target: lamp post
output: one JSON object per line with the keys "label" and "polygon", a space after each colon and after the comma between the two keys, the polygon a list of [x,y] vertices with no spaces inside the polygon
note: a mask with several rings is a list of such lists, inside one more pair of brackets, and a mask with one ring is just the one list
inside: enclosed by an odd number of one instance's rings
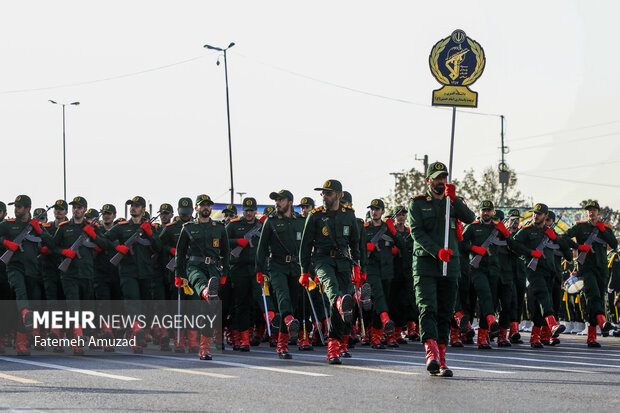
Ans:
{"label": "lamp post", "polygon": [[[228,132],[229,153],[230,169],[230,179],[231,183],[230,192],[230,201],[232,205],[234,202],[234,191],[233,176],[232,153],[230,121],[229,98],[228,78],[227,71],[227,50],[234,46],[236,43],[232,42],[225,48],[221,48],[213,46],[206,44],[202,47],[212,50],[222,51],[224,56],[225,71],[226,93],[226,106],[227,110]],[[217,65],[220,63],[218,58]]]}
{"label": "lamp post", "polygon": [[68,103],[59,103],[55,101],[50,99],[49,102],[53,104],[58,105],[58,104],[62,105],[62,124],[63,134],[62,132],[63,138],[63,200],[67,200],[66,176],[66,142],[65,137],[66,133],[65,122],[65,106],[68,105],[78,106],[80,103],[79,101]]}

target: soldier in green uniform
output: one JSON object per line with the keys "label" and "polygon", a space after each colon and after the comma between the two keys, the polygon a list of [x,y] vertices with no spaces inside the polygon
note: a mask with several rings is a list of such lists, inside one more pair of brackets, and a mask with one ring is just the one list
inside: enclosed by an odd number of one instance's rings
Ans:
{"label": "soldier in green uniform", "polygon": [[341,343],[345,334],[351,331],[354,307],[352,277],[354,282],[361,286],[362,280],[365,276],[359,267],[360,258],[362,268],[364,267],[366,250],[360,252],[360,236],[359,229],[353,209],[340,204],[342,196],[342,185],[338,180],[326,180],[322,187],[314,189],[322,192],[323,207],[314,209],[306,221],[303,233],[299,256],[301,267],[300,283],[307,288],[309,284],[310,272],[313,266],[320,282],[324,286],[330,306],[329,313],[331,322],[328,337],[327,359],[330,364],[340,364]]}
{"label": "soldier in green uniform", "polygon": [[478,330],[478,348],[483,349],[491,349],[488,339],[497,337],[499,328],[495,315],[495,309],[497,305],[497,291],[499,279],[499,263],[496,243],[491,243],[487,249],[481,245],[489,238],[494,230],[501,231],[504,236],[508,236],[509,232],[502,222],[494,223],[493,218],[494,206],[491,200],[483,200],[479,206],[480,222],[476,221],[466,227],[463,233],[463,249],[469,251],[471,260],[479,254],[482,258],[478,267],[470,266],[470,277],[479,299],[480,315],[480,326]]}
{"label": "soldier in green uniform", "polygon": [[[80,300],[92,300],[94,274],[93,255],[95,246],[100,250],[106,245],[98,235],[94,226],[89,224],[85,215],[87,211],[87,200],[83,197],[77,196],[68,204],[72,206],[72,219],[61,223],[54,234],[54,253],[62,257],[61,262],[67,258],[71,260],[70,264],[66,272],[61,273],[61,282],[67,302],[67,310],[74,312],[80,310]],[[86,242],[76,249],[71,248],[75,241],[85,232],[91,242]],[[73,338],[83,337],[82,327],[78,323],[73,330]],[[73,347],[74,356],[83,354],[83,347],[77,345]]]}
{"label": "soldier in green uniform", "polygon": [[[526,281],[526,268],[523,258],[515,251],[508,247],[510,254],[514,279],[513,294],[510,315],[511,319],[508,336],[511,344],[523,344],[519,330],[519,322],[524,311],[525,303]],[[508,228],[512,237],[520,228],[520,222],[521,216],[518,209],[511,209],[508,213]]]}
{"label": "soldier in green uniform", "polygon": [[[151,295],[151,281],[154,275],[152,260],[153,251],[159,252],[161,245],[158,235],[154,233],[152,225],[145,217],[146,200],[140,196],[136,196],[126,201],[126,205],[130,206],[131,219],[117,224],[100,237],[105,241],[105,249],[114,250],[123,256],[118,266],[121,289],[125,303],[125,309],[129,315],[136,316],[142,313],[141,300],[148,300]],[[133,349],[134,353],[141,353],[146,344],[144,329],[140,328],[140,323],[136,321],[131,328],[132,337],[137,340]],[[129,247],[123,244],[136,233],[140,234],[136,243]]]}
{"label": "soldier in green uniform", "polygon": [[566,241],[558,237],[556,233],[546,225],[545,221],[548,216],[548,209],[547,205],[539,203],[534,206],[534,225],[525,226],[514,235],[508,238],[508,243],[511,248],[521,255],[528,261],[532,258],[539,258],[535,271],[527,267],[527,278],[529,282],[528,301],[531,311],[534,324],[530,339],[531,348],[542,348],[543,346],[540,341],[541,328],[545,321],[551,330],[551,337],[556,338],[565,330],[565,326],[557,323],[547,283],[547,278],[553,277],[556,273],[554,254],[554,247],[550,244],[542,248],[542,251],[537,249],[546,236],[548,241],[559,246],[559,248],[566,251],[568,247]]}
{"label": "soldier in green uniform", "polygon": [[243,210],[241,218],[233,218],[226,226],[231,252],[231,267],[230,274],[232,289],[232,329],[233,349],[245,352],[250,351],[250,341],[249,332],[252,316],[252,305],[255,291],[257,286],[255,281],[256,277],[256,254],[262,223],[256,218],[257,204],[255,198],[248,197],[242,200]]}
{"label": "soldier in green uniform", "polygon": [[[512,347],[507,335],[510,326],[514,295],[515,269],[513,255],[516,255],[505,245],[497,246],[498,274],[497,293],[497,303],[496,308],[499,313],[499,330],[497,340],[498,347]],[[506,238],[510,236],[510,231],[506,229],[503,223],[505,216],[503,211],[499,210],[495,210],[493,214],[493,222],[497,225],[501,224],[504,228],[498,237],[500,241],[506,242]]]}
{"label": "soldier in green uniform", "polygon": [[232,221],[233,219],[237,218],[238,212],[236,206],[232,204],[227,204],[223,211],[224,219],[223,217],[222,222],[225,226],[226,225]]}
{"label": "soldier in green uniform", "polygon": [[[60,256],[55,254],[47,254],[43,253],[41,260],[45,296],[47,300],[60,301],[65,298],[60,279],[60,271],[57,269],[61,261]],[[54,204],[53,211],[55,219],[44,226],[50,235],[54,235],[60,224],[68,221],[66,216],[68,211],[68,205],[65,200],[59,199]],[[54,333],[62,337],[61,330],[54,329]]]}
{"label": "soldier in green uniform", "polygon": [[[468,224],[474,221],[475,215],[464,203],[460,197],[456,197],[454,185],[447,184],[448,170],[442,162],[434,162],[428,166],[425,179],[428,187],[426,194],[414,196],[409,203],[408,221],[414,243],[413,250],[413,270],[416,299],[420,314],[420,327],[421,339],[426,351],[426,367],[430,374],[451,377],[453,372],[447,367],[445,359],[446,346],[449,341],[450,327],[453,316],[457,290],[457,280],[460,274],[459,250],[456,234],[456,219]],[[450,197],[450,229],[448,239],[448,248],[444,248],[446,206],[446,197]],[[442,275],[443,262],[447,262],[447,276]]]}
{"label": "soldier in green uniform", "polygon": [[[588,221],[579,222],[567,230],[563,237],[567,239],[571,247],[586,253],[585,261],[580,269],[584,284],[584,293],[588,310],[588,332],[587,341],[588,347],[601,347],[596,340],[596,326],[598,325],[604,334],[614,328],[605,318],[604,297],[609,279],[608,263],[606,258],[607,246],[615,250],[618,246],[618,242],[610,226],[600,220],[600,207],[597,201],[589,201],[585,208]],[[594,231],[598,233],[590,244],[585,243]]]}
{"label": "soldier in green uniform", "polygon": [[[8,280],[5,263],[0,262],[0,302],[11,300],[11,289]],[[11,328],[10,320],[13,318],[8,314],[7,314],[0,318],[0,354],[5,353],[4,346],[5,336],[8,335]],[[4,221],[7,215],[6,203],[0,201],[0,224]],[[0,243],[0,257],[6,250],[4,245]]]}
{"label": "soldier in green uniform", "polygon": [[[193,202],[189,197],[185,197],[178,200],[178,219],[172,221],[166,224],[159,235],[162,245],[162,249],[159,257],[164,269],[166,284],[169,288],[168,295],[172,300],[175,297],[181,301],[181,314],[185,314],[187,310],[185,303],[186,300],[199,300],[201,297],[188,287],[188,282],[186,278],[180,278],[175,281],[174,265],[171,271],[169,263],[175,259],[177,242],[183,229],[183,225],[191,221],[193,210]],[[185,343],[189,352],[192,348],[199,347],[199,341],[198,336],[200,332],[196,329],[178,329],[175,331],[174,350],[177,353],[185,353]],[[160,337],[160,350],[165,351],[169,351],[169,340],[162,340]],[[187,342],[185,338],[187,334]]]}
{"label": "soldier in green uniform", "polygon": [[[29,355],[27,333],[32,332],[33,322],[33,314],[31,310],[30,300],[42,300],[42,284],[39,271],[37,257],[40,252],[40,243],[52,250],[53,240],[50,234],[41,227],[37,219],[31,217],[31,199],[26,195],[18,195],[14,202],[8,204],[14,206],[15,219],[8,219],[0,222],[0,240],[6,249],[11,250],[14,254],[6,266],[8,282],[16,300],[18,313],[18,329],[16,339],[16,350],[18,355]],[[23,230],[30,231],[28,236],[20,243],[13,242]]]}
{"label": "soldier in green uniform", "polygon": [[259,242],[256,258],[256,267],[257,279],[261,279],[265,273],[269,273],[269,280],[272,288],[275,292],[280,319],[278,342],[276,349],[278,356],[283,359],[292,359],[288,349],[289,337],[297,338],[300,328],[300,322],[295,317],[297,304],[302,291],[297,281],[300,271],[298,254],[304,223],[304,219],[293,214],[293,195],[288,189],[270,193],[270,199],[275,200],[276,213],[268,217],[264,223],[264,227]]}
{"label": "soldier in green uniform", "polygon": [[[187,278],[193,290],[207,301],[212,303],[218,301],[218,289],[225,284],[230,267],[230,247],[227,233],[223,224],[210,218],[213,203],[208,195],[203,194],[196,197],[195,208],[198,218],[183,225],[183,229],[180,233],[176,249],[175,285],[179,285],[182,279]],[[210,346],[213,335],[213,329],[206,328],[201,331],[200,346],[198,354],[201,360],[211,360]]]}
{"label": "soldier in green uniform", "polygon": [[403,243],[401,238],[394,227],[392,219],[388,219],[383,223],[382,218],[385,211],[385,205],[381,199],[373,199],[368,207],[371,215],[371,220],[364,225],[365,229],[363,235],[367,253],[367,265],[365,266],[367,275],[367,283],[371,285],[373,308],[372,315],[371,344],[374,349],[382,349],[386,347],[381,343],[384,333],[388,338],[389,343],[396,324],[390,319],[388,304],[388,298],[390,294],[390,287],[394,274],[393,248],[403,248]]}
{"label": "soldier in green uniform", "polygon": [[[103,249],[102,251],[96,251],[94,258],[94,268],[93,289],[94,297],[98,304],[97,306],[99,314],[106,316],[111,315],[111,301],[123,299],[122,298],[118,268],[110,263],[110,260],[116,251],[114,250]],[[98,229],[98,234],[103,235],[113,227],[117,212],[115,206],[111,204],[103,204],[101,211],[101,222]],[[101,326],[101,334],[100,338],[107,340],[114,338],[114,333],[110,325],[106,323]],[[114,346],[103,346],[104,352],[111,352],[115,351]]]}

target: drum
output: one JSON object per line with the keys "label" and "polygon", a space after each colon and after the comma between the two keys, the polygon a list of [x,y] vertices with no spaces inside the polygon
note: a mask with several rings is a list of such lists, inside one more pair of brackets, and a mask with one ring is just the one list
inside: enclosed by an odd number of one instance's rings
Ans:
{"label": "drum", "polygon": [[584,279],[581,279],[576,276],[571,276],[571,277],[567,279],[564,283],[564,287],[563,285],[564,290],[570,294],[576,294],[580,292],[583,288],[584,287],[583,280]]}

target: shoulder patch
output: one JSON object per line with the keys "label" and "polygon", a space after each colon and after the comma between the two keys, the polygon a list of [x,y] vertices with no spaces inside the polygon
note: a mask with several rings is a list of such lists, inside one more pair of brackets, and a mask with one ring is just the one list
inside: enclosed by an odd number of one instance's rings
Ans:
{"label": "shoulder patch", "polygon": [[69,223],[71,221],[64,221],[62,222],[57,226],[60,227],[64,225]]}
{"label": "shoulder patch", "polygon": [[173,222],[166,224],[166,227],[172,226],[178,224],[176,223],[180,221],[173,221]]}
{"label": "shoulder patch", "polygon": [[230,221],[231,223],[233,222],[237,222],[241,220],[241,219],[242,218],[238,217],[236,218],[235,218]]}
{"label": "shoulder patch", "polygon": [[[124,225],[129,224],[129,221],[121,221],[123,222],[119,222],[118,225]],[[59,224],[61,225],[65,224],[63,223]]]}
{"label": "shoulder patch", "polygon": [[364,225],[364,227],[369,227],[370,226],[370,222],[365,222]]}

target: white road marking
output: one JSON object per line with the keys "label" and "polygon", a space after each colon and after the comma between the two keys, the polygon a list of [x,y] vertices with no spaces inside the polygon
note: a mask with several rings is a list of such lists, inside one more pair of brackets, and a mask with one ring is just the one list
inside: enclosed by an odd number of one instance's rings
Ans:
{"label": "white road marking", "polygon": [[98,371],[75,368],[61,365],[40,362],[29,360],[12,358],[3,356],[0,356],[0,360],[3,360],[9,362],[31,365],[53,369],[69,371],[76,373],[88,375],[108,378],[125,381],[135,381],[140,380],[139,378],[103,373]]}

